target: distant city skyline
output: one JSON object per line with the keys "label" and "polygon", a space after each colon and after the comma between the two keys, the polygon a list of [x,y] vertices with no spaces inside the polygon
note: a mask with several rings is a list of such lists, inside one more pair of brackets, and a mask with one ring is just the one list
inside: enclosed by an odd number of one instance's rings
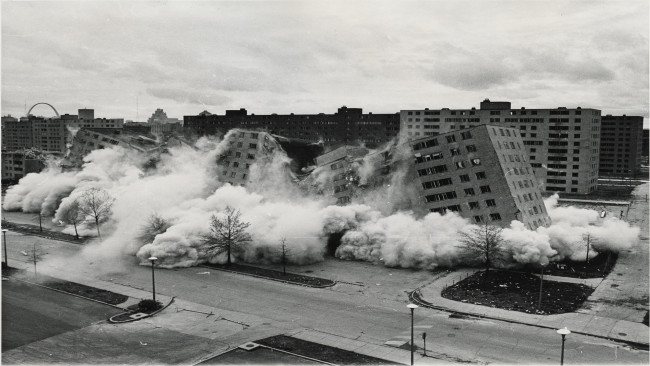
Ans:
{"label": "distant city skyline", "polygon": [[[511,101],[513,108],[583,107],[601,109],[603,114],[644,116],[644,127],[648,129],[648,3],[644,1],[612,1],[592,2],[562,1],[395,2],[337,1],[324,3],[303,1],[241,2],[2,2],[2,115],[24,116],[25,109],[38,102],[49,102],[61,113],[75,114],[79,108],[93,108],[97,117],[144,121],[159,107],[171,118],[197,114],[204,110],[222,115],[226,109],[246,108],[254,114],[333,113],[341,106],[364,108],[364,112],[391,113],[404,109],[477,107],[483,99]],[[32,113],[48,115],[48,108],[40,105]]]}

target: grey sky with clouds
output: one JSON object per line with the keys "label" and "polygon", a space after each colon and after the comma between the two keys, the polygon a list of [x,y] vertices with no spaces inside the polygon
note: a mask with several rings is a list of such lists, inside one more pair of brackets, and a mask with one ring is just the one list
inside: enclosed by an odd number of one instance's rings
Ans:
{"label": "grey sky with clouds", "polygon": [[[225,109],[247,108],[251,113],[334,113],[339,106],[362,107],[366,112],[391,113],[410,108],[475,108],[483,98],[511,101],[514,108],[592,107],[600,109],[606,114],[648,115],[648,1],[331,1],[302,1],[162,2],[94,1],[2,2],[2,114],[22,115],[35,102],[50,102],[62,113],[76,114],[78,108],[94,108],[97,117],[136,119],[136,98],[139,105],[139,120],[146,120],[156,108],[163,108],[170,117],[196,114],[204,110],[223,115]],[[39,106],[35,114],[51,115],[49,109]]]}

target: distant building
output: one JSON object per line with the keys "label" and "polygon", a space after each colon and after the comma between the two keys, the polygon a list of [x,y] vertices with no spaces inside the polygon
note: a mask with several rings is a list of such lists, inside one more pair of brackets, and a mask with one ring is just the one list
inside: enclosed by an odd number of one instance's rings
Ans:
{"label": "distant building", "polygon": [[120,146],[126,149],[140,152],[146,154],[154,154],[159,153],[161,148],[154,136],[147,136],[120,128],[109,129],[105,128],[81,128],[76,134],[72,142],[69,153],[66,157],[65,165],[69,167],[80,167],[83,162],[83,158],[91,152],[98,149],[102,149],[113,146]]}
{"label": "distant building", "polygon": [[78,109],[78,119],[85,120],[94,120],[94,109]]}
{"label": "distant building", "polygon": [[643,141],[643,116],[617,116],[607,115],[602,117],[601,126],[600,156],[599,169],[599,176],[633,177],[640,173]]}
{"label": "distant building", "polygon": [[[430,212],[446,213],[451,210],[475,223],[489,223],[501,226],[508,226],[512,220],[518,220],[533,230],[540,226],[548,226],[551,222],[544,205],[540,187],[527,156],[527,151],[518,129],[491,125],[481,125],[432,136],[422,137],[395,146],[386,150],[364,156],[364,149],[343,147],[317,158],[318,170],[331,170],[330,181],[324,185],[324,194],[333,194],[340,205],[352,201],[359,189],[369,188],[391,180],[390,174],[405,168],[403,186],[405,191],[413,192],[409,209],[422,216]],[[364,177],[368,171],[372,171],[373,178]],[[318,175],[319,171],[315,170],[312,174]],[[386,197],[387,201],[395,197]]]}
{"label": "distant building", "polygon": [[2,150],[9,151],[13,151],[34,148],[44,152],[65,153],[68,133],[65,120],[59,118],[53,119],[32,116],[18,120],[14,118],[3,118],[2,123]]}
{"label": "distant building", "polygon": [[549,109],[512,109],[509,102],[492,102],[487,99],[480,103],[480,109],[448,109],[401,110],[400,139],[405,140],[413,140],[446,132],[486,124],[515,128],[519,130],[531,164],[535,171],[535,175],[542,191],[587,194],[596,191],[599,160],[601,119],[600,110],[583,108],[568,109],[564,107]]}
{"label": "distant building", "polygon": [[180,119],[176,118],[169,118],[165,112],[161,109],[159,107],[146,122],[152,124],[157,123],[163,124],[172,123],[176,123],[181,124],[182,122]]}
{"label": "distant building", "polygon": [[648,128],[643,130],[642,139],[642,152],[641,154],[642,158],[642,162],[646,165],[648,165],[648,159],[650,146],[649,143],[649,132]]}
{"label": "distant building", "polygon": [[135,133],[147,135],[151,133],[152,127],[152,126],[146,123],[140,122],[131,122],[133,121],[124,123],[123,128],[125,130]]}
{"label": "distant building", "polygon": [[84,128],[123,128],[124,124],[124,118],[95,118],[93,119],[84,119],[70,120],[66,122],[69,127]]}
{"label": "distant building", "polygon": [[336,147],[351,144],[363,144],[369,147],[379,146],[396,137],[399,131],[399,114],[363,114],[361,108],[349,108],[342,106],[335,114],[316,114],[262,115],[248,114],[247,109],[233,110],[227,110],[225,115],[211,114],[205,111],[195,116],[184,116],[184,127],[193,129],[200,135],[222,135],[232,128],[265,131],[272,134],[314,142],[321,141],[325,146]]}
{"label": "distant building", "polygon": [[37,173],[41,171],[45,168],[46,164],[45,165],[46,155],[37,150],[33,149],[23,149],[25,150],[9,151],[2,151],[2,183],[13,183],[30,173]]}

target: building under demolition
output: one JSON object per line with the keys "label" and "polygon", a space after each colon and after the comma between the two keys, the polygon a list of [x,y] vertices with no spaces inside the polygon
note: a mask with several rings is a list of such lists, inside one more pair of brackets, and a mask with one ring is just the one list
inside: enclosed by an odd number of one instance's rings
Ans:
{"label": "building under demolition", "polygon": [[482,125],[476,127],[440,134],[390,146],[382,150],[370,152],[366,149],[345,146],[317,158],[317,167],[308,181],[308,185],[317,187],[322,193],[333,195],[339,204],[344,204],[364,195],[364,191],[388,184],[399,185],[399,191],[408,195],[401,200],[409,202],[409,209],[420,215],[430,212],[444,213],[452,211],[476,223],[489,223],[505,227],[513,220],[522,221],[529,229],[550,225],[550,219],[545,208],[539,185],[527,157],[525,146],[517,129],[498,126]]}
{"label": "building under demolition", "polygon": [[487,99],[480,103],[480,109],[445,109],[401,110],[400,140],[419,139],[426,136],[434,136],[440,133],[485,124],[519,129],[531,165],[535,171],[541,191],[581,194],[588,194],[596,190],[598,173],[601,125],[601,110],[578,107],[574,109],[562,107],[552,109],[528,108],[513,109],[510,102],[494,102]]}
{"label": "building under demolition", "polygon": [[74,136],[71,146],[64,165],[67,167],[81,167],[84,157],[94,150],[107,148],[113,146],[119,146],[129,150],[137,151],[146,154],[154,155],[160,152],[161,146],[154,136],[148,136],[120,128],[81,128]]}

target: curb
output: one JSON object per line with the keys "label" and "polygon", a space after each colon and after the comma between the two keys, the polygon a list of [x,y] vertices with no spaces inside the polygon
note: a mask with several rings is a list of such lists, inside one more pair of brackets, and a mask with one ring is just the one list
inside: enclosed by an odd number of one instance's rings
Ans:
{"label": "curb", "polygon": [[[318,288],[324,288],[331,287],[337,284],[337,281],[331,280],[332,284],[328,285],[310,285],[291,281],[272,278],[264,276],[257,275],[244,272],[237,271],[219,268],[203,265],[199,265],[199,267],[208,268],[221,271],[249,276],[259,278],[290,284],[297,285],[305,287]],[[304,277],[309,277],[308,275]]]}
{"label": "curb", "polygon": [[31,284],[40,287],[44,288],[61,293],[67,294],[73,296],[84,299],[99,303],[117,308],[122,310],[126,310],[118,304],[112,304],[80,295],[53,288],[40,284],[17,278],[12,278],[15,280]]}
{"label": "curb", "polygon": [[168,304],[157,310],[156,311],[146,315],[142,317],[131,319],[121,321],[113,320],[113,318],[117,317],[126,313],[128,312],[124,312],[113,316],[108,319],[109,322],[115,324],[119,324],[137,321],[143,319],[154,316],[155,315],[159,313],[168,307],[173,303],[175,297],[172,297],[168,303]]}
{"label": "curb", "polygon": [[[409,300],[416,304],[424,307],[456,314],[471,316],[475,317],[500,321],[511,323],[537,327],[540,328],[556,330],[557,328],[538,324],[534,324],[516,320],[480,314],[459,311],[439,306],[434,305],[422,299],[419,293],[419,288],[408,293]],[[626,340],[622,339],[599,335],[576,331],[572,331],[572,333],[594,337],[619,342],[626,344],[636,349],[645,350],[649,350],[650,346],[649,344]]]}
{"label": "curb", "polygon": [[[47,236],[43,234],[34,233],[20,230],[16,228],[17,226],[22,225],[16,223],[10,222],[6,222],[11,225],[15,225],[16,227],[9,227],[3,226],[4,229],[15,232],[25,235],[34,236],[48,239],[52,240],[61,241],[74,244],[84,245],[88,239],[81,241],[59,238]],[[43,230],[46,231],[52,231],[50,230]]]}

